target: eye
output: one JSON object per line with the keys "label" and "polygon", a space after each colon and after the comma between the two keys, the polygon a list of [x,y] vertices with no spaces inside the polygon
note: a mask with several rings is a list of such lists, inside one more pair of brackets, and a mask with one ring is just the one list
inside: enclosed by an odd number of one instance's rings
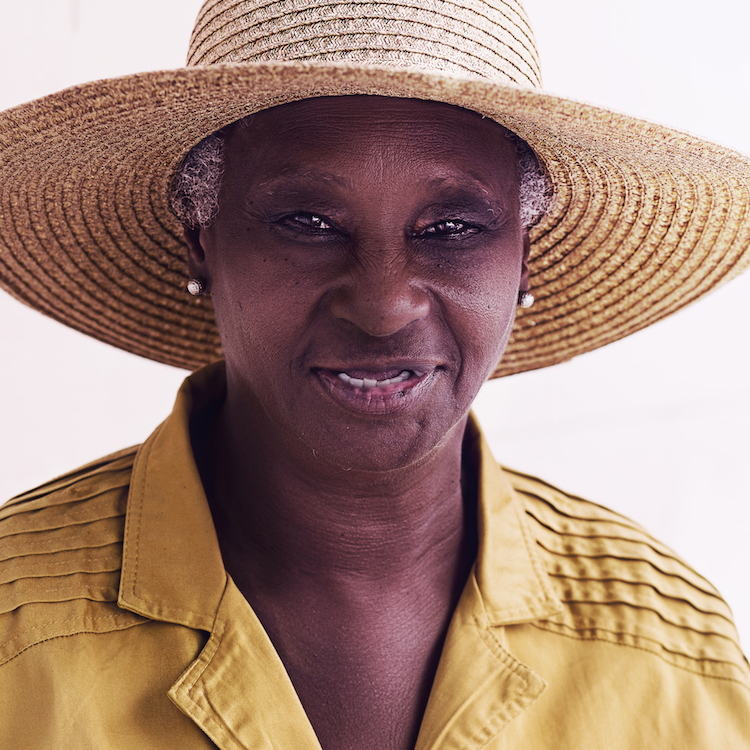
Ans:
{"label": "eye", "polygon": [[310,234],[317,234],[326,233],[334,230],[335,228],[331,222],[326,218],[312,213],[302,212],[283,216],[279,219],[279,223],[298,232]]}
{"label": "eye", "polygon": [[430,238],[447,238],[462,237],[477,234],[481,231],[481,228],[475,224],[471,224],[460,220],[443,220],[430,225],[416,233],[417,237]]}

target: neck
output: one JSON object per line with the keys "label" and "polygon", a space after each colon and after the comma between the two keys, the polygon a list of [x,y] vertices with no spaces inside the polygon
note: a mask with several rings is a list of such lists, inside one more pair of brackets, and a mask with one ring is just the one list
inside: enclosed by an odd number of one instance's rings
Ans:
{"label": "neck", "polygon": [[380,589],[393,583],[394,590],[403,590],[402,581],[420,571],[440,575],[465,567],[462,561],[473,554],[473,533],[474,492],[469,495],[466,512],[461,478],[463,421],[430,454],[416,464],[388,471],[345,471],[318,458],[306,445],[290,450],[256,404],[237,403],[229,395],[215,422],[211,450],[206,453],[202,469],[225,558],[243,566],[246,577],[278,581],[280,577],[309,578],[319,585],[348,585],[354,580],[356,591],[364,591],[369,583]]}
{"label": "neck", "polygon": [[231,400],[231,391],[215,422],[214,437],[203,472],[226,568],[260,620],[283,663],[323,747],[368,745],[361,738],[372,736],[371,747],[414,747],[451,617],[476,554],[475,507],[476,487],[462,479],[462,443],[465,419],[424,460],[397,470],[383,472],[345,471],[313,457],[310,447],[290,448],[258,409],[245,409]]}

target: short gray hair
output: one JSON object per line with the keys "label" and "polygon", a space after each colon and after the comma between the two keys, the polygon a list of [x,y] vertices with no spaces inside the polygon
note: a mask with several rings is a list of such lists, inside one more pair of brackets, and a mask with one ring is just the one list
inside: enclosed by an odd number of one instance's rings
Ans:
{"label": "short gray hair", "polygon": [[[174,178],[170,198],[170,204],[173,212],[182,223],[193,229],[209,227],[219,211],[219,194],[224,167],[225,141],[226,134],[222,129],[213,133],[193,147],[183,161]],[[551,183],[530,146],[516,135],[508,133],[509,137],[515,144],[518,155],[520,210],[521,223],[526,228],[533,226],[549,209],[552,199]]]}

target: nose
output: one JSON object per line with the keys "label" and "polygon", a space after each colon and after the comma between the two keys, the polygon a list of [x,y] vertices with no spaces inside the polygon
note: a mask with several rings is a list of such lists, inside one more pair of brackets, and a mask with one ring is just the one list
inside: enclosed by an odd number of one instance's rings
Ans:
{"label": "nose", "polygon": [[395,263],[383,260],[353,268],[332,295],[331,310],[336,318],[348,321],[370,335],[380,337],[391,335],[412,323],[428,316],[430,303],[428,294],[418,283],[404,263]]}

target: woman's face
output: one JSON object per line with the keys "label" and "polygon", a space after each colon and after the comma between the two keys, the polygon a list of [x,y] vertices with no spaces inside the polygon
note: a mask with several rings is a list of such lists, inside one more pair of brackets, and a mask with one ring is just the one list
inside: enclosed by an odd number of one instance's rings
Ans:
{"label": "woman's face", "polygon": [[467,111],[439,103],[371,97],[342,97],[307,100],[267,110],[234,127],[228,137],[219,213],[214,225],[199,232],[200,246],[191,250],[191,269],[208,283],[227,360],[229,387],[254,393],[278,438],[304,446],[341,467],[375,470],[398,469],[426,457],[452,430],[460,429],[474,397],[499,360],[512,328],[524,257],[525,233],[519,222],[518,185],[515,148],[499,125]]}

